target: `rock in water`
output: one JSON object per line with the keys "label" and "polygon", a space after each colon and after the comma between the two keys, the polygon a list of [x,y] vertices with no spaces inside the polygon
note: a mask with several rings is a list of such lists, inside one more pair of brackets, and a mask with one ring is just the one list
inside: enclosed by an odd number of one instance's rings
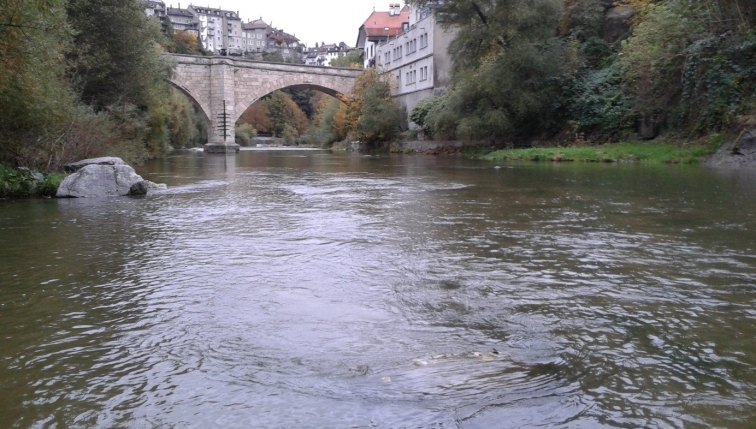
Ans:
{"label": "rock in water", "polygon": [[140,195],[145,195],[151,190],[160,190],[167,189],[167,186],[164,184],[157,184],[153,182],[145,180],[141,180],[143,181],[138,182],[131,186],[130,190],[129,195],[135,196]]}
{"label": "rock in water", "polygon": [[132,187],[136,184],[145,180],[136,174],[133,168],[127,165],[108,165],[90,164],[64,179],[57,192],[56,197],[61,198],[89,198],[130,195]]}
{"label": "rock in water", "polygon": [[89,165],[105,165],[109,166],[120,165],[126,165],[121,158],[113,157],[102,157],[98,158],[87,159],[65,165],[63,170],[70,173],[76,172],[85,167]]}

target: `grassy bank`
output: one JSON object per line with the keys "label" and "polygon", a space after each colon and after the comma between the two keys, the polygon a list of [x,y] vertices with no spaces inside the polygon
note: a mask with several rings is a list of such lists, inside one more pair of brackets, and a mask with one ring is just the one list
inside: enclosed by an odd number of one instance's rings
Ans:
{"label": "grassy bank", "polygon": [[679,164],[700,164],[718,148],[717,144],[684,146],[676,146],[671,144],[649,143],[621,143],[617,144],[589,147],[543,148],[500,150],[487,154],[483,158],[491,160],[516,160],[562,162],[633,162]]}
{"label": "grassy bank", "polygon": [[65,174],[59,173],[44,174],[28,170],[23,168],[17,169],[0,165],[0,198],[22,198],[45,197],[54,197],[60,184],[65,177]]}

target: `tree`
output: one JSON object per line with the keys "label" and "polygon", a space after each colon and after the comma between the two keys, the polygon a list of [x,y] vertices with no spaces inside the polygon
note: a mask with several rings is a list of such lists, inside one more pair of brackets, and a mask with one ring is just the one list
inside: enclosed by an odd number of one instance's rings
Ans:
{"label": "tree", "polygon": [[272,125],[271,132],[276,135],[281,135],[288,124],[291,127],[301,134],[307,131],[308,126],[308,122],[305,115],[288,95],[280,91],[276,91],[264,103],[267,113]]}
{"label": "tree", "polygon": [[59,137],[75,112],[76,99],[63,76],[61,56],[68,47],[70,39],[70,28],[65,22],[64,0],[0,0],[0,113],[0,162],[32,167],[37,155],[47,161],[49,152],[46,148]]}
{"label": "tree", "polygon": [[264,101],[260,100],[250,106],[242,115],[239,121],[241,124],[245,123],[250,125],[259,132],[268,134],[272,132],[273,125],[268,116],[267,109],[265,106]]}
{"label": "tree", "polygon": [[344,56],[335,59],[331,61],[331,66],[336,67],[349,68],[360,69],[364,68],[363,54],[360,50],[356,50],[348,53]]}
{"label": "tree", "polygon": [[386,76],[373,69],[367,69],[357,78],[352,94],[352,98],[345,116],[343,129],[354,132],[356,138],[371,144],[389,141],[397,135],[402,118],[402,111],[398,103],[391,96],[391,83]]}
{"label": "tree", "polygon": [[112,104],[127,103],[144,108],[150,105],[156,97],[164,97],[168,88],[164,81],[170,72],[161,59],[157,46],[161,39],[159,23],[145,16],[143,6],[139,0],[69,0],[67,10],[69,20],[75,32],[73,49],[69,55],[69,59],[73,65],[71,72],[72,81],[85,103],[101,110]]}
{"label": "tree", "polygon": [[[458,118],[457,133],[459,137],[477,139],[488,137],[506,141],[539,133],[541,120],[556,90],[552,82],[561,74],[563,59],[562,46],[556,35],[557,24],[561,14],[561,0],[449,0],[437,8],[438,19],[447,28],[454,27],[458,32],[450,47],[450,53],[454,61],[454,88],[445,107],[452,113],[444,115]],[[415,4],[423,5],[430,2],[426,0],[414,0]]]}
{"label": "tree", "polygon": [[308,119],[312,119],[315,114],[315,110],[313,106],[313,100],[315,97],[315,91],[305,87],[290,87],[280,90],[290,96],[300,109],[304,112]]}

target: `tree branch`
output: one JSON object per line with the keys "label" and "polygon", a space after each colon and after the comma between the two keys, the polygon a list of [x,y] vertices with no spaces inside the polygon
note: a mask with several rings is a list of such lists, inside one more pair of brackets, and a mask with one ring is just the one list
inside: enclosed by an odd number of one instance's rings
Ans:
{"label": "tree branch", "polygon": [[486,16],[483,13],[481,9],[475,1],[471,2],[472,6],[475,10],[483,24],[487,26],[488,24],[488,20]]}

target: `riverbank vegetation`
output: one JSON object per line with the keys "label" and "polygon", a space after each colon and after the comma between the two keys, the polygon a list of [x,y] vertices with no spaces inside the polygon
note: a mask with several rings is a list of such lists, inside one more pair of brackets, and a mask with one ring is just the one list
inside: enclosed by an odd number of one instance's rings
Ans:
{"label": "riverbank vegetation", "polygon": [[20,168],[18,169],[0,165],[0,198],[21,198],[44,197],[54,197],[60,184],[65,177],[63,173],[54,173],[45,174],[31,171],[27,168]]}
{"label": "riverbank vegetation", "polygon": [[165,79],[171,74],[170,66],[161,59],[162,46],[172,43],[189,53],[193,41],[181,41],[179,36],[162,34],[158,21],[145,16],[143,5],[139,0],[0,0],[0,113],[0,164],[42,171],[55,171],[68,162],[89,157],[105,155],[118,156],[131,163],[166,153],[172,146],[197,141],[202,131],[190,103],[180,93],[172,91]]}
{"label": "riverbank vegetation", "polygon": [[[487,140],[501,146],[520,147],[580,143],[596,144],[653,138],[662,133],[668,141],[691,141],[716,133],[735,135],[754,121],[756,102],[756,2],[740,0],[538,0],[450,0],[437,7],[439,21],[457,32],[449,50],[454,62],[452,85],[445,95],[421,104],[413,113],[413,120],[435,139]],[[436,2],[413,0],[419,6]]]}
{"label": "riverbank vegetation", "polygon": [[[694,145],[680,146],[664,142],[636,142],[634,143],[623,143],[586,147],[561,147],[539,148],[511,149],[500,150],[487,154],[482,158],[492,160],[544,161],[553,162],[603,162],[607,163],[620,162],[648,163],[685,164],[701,164],[709,156],[713,154],[716,148],[709,145]],[[720,142],[719,138],[712,140]]]}

